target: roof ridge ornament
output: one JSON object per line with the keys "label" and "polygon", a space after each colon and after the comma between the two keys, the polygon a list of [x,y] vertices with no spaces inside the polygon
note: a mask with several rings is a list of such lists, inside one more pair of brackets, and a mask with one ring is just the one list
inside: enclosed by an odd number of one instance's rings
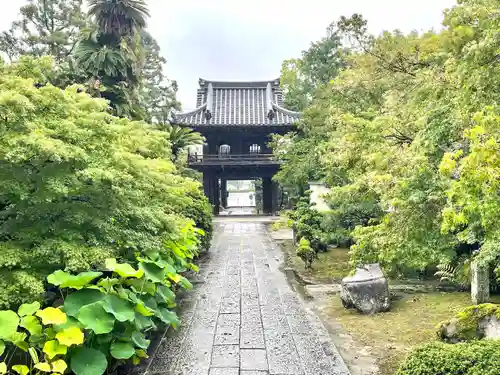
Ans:
{"label": "roof ridge ornament", "polygon": [[267,116],[269,120],[272,120],[275,116],[275,111],[273,106],[272,95],[272,91],[271,82],[268,82],[266,88],[266,102]]}
{"label": "roof ridge ornament", "polygon": [[204,115],[207,121],[211,119],[212,117],[211,111],[213,107],[213,86],[211,82],[208,83],[207,91],[207,95],[205,111]]}

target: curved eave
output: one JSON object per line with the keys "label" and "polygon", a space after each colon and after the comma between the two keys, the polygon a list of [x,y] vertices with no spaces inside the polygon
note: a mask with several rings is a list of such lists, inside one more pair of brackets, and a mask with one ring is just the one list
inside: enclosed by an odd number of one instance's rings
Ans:
{"label": "curved eave", "polygon": [[301,114],[302,113],[289,110],[278,105],[277,103],[273,102],[272,105],[274,110],[275,110],[285,115],[289,116],[293,118],[299,119],[301,118]]}
{"label": "curved eave", "polygon": [[185,119],[196,115],[206,110],[207,104],[206,102],[199,107],[193,110],[188,112],[178,113],[173,113],[172,116],[172,122],[176,124],[182,124]]}

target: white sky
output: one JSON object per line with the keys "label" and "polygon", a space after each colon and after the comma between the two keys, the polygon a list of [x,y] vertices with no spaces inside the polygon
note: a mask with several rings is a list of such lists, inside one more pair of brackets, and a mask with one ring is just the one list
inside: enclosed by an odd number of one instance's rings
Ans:
{"label": "white sky", "polygon": [[[443,10],[454,5],[454,0],[295,0],[148,0],[152,17],[149,22],[149,30],[159,43],[163,54],[168,60],[166,71],[167,76],[178,81],[179,87],[178,97],[185,110],[194,109],[199,77],[214,80],[268,80],[278,78],[282,61],[288,58],[298,57],[303,49],[307,49],[310,42],[318,40],[323,36],[328,25],[342,15],[349,16],[353,13],[360,13],[367,19],[370,31],[377,34],[384,30],[399,29],[405,31],[439,29]],[[0,20],[0,30],[8,29],[12,21],[16,19],[19,7],[25,4],[27,0],[0,0],[1,7]]]}

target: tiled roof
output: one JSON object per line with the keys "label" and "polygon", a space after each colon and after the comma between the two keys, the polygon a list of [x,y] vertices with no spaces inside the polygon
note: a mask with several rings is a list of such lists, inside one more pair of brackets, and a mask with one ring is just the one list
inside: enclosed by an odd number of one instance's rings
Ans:
{"label": "tiled roof", "polygon": [[206,81],[200,78],[200,87],[197,98],[197,109],[189,112],[174,114],[174,123],[191,126],[214,125],[241,126],[282,125],[290,125],[299,120],[301,114],[283,108],[283,94],[279,85],[279,80],[270,81],[234,82]]}

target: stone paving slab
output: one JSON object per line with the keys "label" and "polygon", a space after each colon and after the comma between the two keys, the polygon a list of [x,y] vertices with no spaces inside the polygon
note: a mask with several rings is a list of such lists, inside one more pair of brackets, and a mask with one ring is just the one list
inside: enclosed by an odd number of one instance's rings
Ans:
{"label": "stone paving slab", "polygon": [[266,231],[265,222],[240,221],[216,221],[216,230],[212,247],[207,257],[203,261],[199,282],[180,304],[181,328],[176,331],[170,329],[152,354],[149,363],[141,375],[350,375],[348,370],[320,320],[305,309],[301,300],[288,284],[284,275],[279,269],[283,255]]}

